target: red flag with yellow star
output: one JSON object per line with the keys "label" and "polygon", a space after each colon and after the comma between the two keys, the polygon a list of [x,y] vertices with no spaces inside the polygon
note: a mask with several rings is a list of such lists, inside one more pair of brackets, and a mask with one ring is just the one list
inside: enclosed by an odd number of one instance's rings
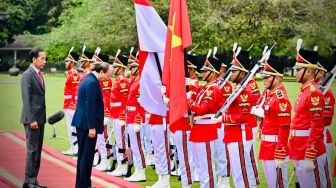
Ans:
{"label": "red flag with yellow star", "polygon": [[166,41],[164,62],[163,77],[163,84],[167,86],[168,97],[170,98],[169,105],[169,123],[172,124],[184,116],[188,111],[188,106],[187,102],[186,93],[184,59],[184,49],[192,44],[190,26],[187,8],[186,0],[170,0],[170,9],[168,23],[168,28]]}

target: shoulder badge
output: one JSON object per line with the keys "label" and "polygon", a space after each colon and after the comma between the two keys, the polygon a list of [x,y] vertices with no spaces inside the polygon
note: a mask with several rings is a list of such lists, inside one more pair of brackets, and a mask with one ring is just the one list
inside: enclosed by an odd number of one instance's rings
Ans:
{"label": "shoulder badge", "polygon": [[319,96],[315,97],[311,97],[311,101],[314,106],[318,105],[320,100]]}
{"label": "shoulder badge", "polygon": [[206,94],[207,96],[211,96],[213,92],[213,90],[206,90]]}
{"label": "shoulder badge", "polygon": [[330,103],[330,97],[325,97],[325,103],[326,105]]}
{"label": "shoulder badge", "polygon": [[284,97],[283,92],[281,90],[277,90],[276,93],[277,98],[279,99]]}
{"label": "shoulder badge", "polygon": [[120,84],[121,88],[125,88],[126,87],[126,83],[122,83]]}
{"label": "shoulder badge", "polygon": [[103,81],[104,88],[105,87],[109,86],[108,85],[108,81]]}
{"label": "shoulder badge", "polygon": [[288,104],[286,103],[279,103],[279,107],[281,111],[286,111]]}
{"label": "shoulder badge", "polygon": [[248,94],[241,94],[240,97],[242,101],[242,102],[246,102],[248,98]]}
{"label": "shoulder badge", "polygon": [[79,80],[78,79],[78,76],[75,76],[74,74],[73,79],[75,81]]}
{"label": "shoulder badge", "polygon": [[224,88],[225,92],[229,92],[230,90],[230,86],[224,86]]}
{"label": "shoulder badge", "polygon": [[249,84],[249,86],[252,90],[256,88],[256,84],[257,83],[253,82]]}

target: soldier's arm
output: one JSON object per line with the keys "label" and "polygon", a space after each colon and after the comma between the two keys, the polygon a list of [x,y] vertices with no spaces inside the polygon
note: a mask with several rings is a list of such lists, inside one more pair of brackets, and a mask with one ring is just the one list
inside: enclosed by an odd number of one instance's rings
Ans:
{"label": "soldier's arm", "polygon": [[334,114],[335,98],[332,92],[330,90],[326,93],[325,97],[325,101],[324,118],[323,117],[324,124],[325,126],[330,125],[331,125]]}
{"label": "soldier's arm", "polygon": [[310,134],[309,136],[305,154],[305,158],[313,160],[316,159],[317,153],[317,148],[316,150],[317,142],[320,140],[324,130],[323,118],[324,100],[323,96],[320,92],[315,91],[313,92],[312,92],[305,104],[308,108],[310,115],[311,122],[310,129]]}
{"label": "soldier's arm", "polygon": [[275,159],[285,160],[286,157],[288,153],[288,146],[287,148],[288,143],[288,139],[290,130],[291,118],[291,106],[290,102],[286,99],[282,98],[281,100],[280,98],[276,107],[276,123],[277,121],[279,127],[278,140],[277,145],[275,149],[274,156]]}

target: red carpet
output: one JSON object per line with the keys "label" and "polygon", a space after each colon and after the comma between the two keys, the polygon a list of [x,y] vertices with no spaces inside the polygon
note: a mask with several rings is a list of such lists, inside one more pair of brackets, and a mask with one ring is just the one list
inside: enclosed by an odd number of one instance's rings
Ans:
{"label": "red carpet", "polygon": [[[25,136],[23,133],[15,132],[0,132],[0,186],[1,188],[22,187],[24,179],[25,160],[26,156]],[[40,172],[39,171],[38,181],[42,184],[44,184],[51,188],[62,188],[66,187],[69,188],[74,187],[75,183],[76,169],[76,161],[65,156],[56,150],[44,145],[43,148]],[[105,187],[136,188],[142,187],[119,178],[108,175],[106,173],[93,169],[92,174],[92,178],[93,186],[102,188]]]}

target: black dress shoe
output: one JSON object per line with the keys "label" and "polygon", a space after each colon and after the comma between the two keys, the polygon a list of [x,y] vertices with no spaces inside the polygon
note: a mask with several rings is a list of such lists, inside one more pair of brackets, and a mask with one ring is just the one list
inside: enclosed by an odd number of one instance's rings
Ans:
{"label": "black dress shoe", "polygon": [[23,186],[23,188],[39,188],[36,184],[30,183],[24,183]]}
{"label": "black dress shoe", "polygon": [[39,184],[40,183],[36,183],[36,186],[39,188],[47,188],[47,186]]}

